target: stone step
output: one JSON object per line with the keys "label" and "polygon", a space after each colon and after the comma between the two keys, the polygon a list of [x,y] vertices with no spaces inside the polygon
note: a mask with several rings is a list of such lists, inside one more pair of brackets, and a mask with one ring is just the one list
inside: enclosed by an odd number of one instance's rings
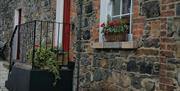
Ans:
{"label": "stone step", "polygon": [[8,62],[0,60],[0,91],[8,91],[5,86],[5,81],[7,80],[8,76],[8,72],[9,72],[7,68],[8,64]]}

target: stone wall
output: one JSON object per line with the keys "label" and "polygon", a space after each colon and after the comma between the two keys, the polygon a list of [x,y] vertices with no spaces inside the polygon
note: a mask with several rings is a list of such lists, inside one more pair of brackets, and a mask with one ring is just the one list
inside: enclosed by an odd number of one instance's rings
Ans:
{"label": "stone wall", "polygon": [[178,91],[179,89],[180,91],[179,83],[180,79],[179,72],[180,71],[179,67],[180,63],[180,56],[179,52],[180,52],[179,48],[180,46],[179,42],[180,36],[179,32],[180,22],[180,18],[177,18],[176,16],[174,17],[168,17],[163,19],[163,21],[167,22],[167,24],[166,29],[165,29],[161,31],[160,44],[160,65],[161,63],[160,72],[161,77],[160,80],[160,87],[164,90],[166,89],[168,91],[173,91],[174,89]]}
{"label": "stone wall", "polygon": [[[179,25],[180,24],[178,16],[179,16],[179,0],[134,0],[133,11],[133,40],[138,42],[138,49],[110,49],[112,48],[104,49],[100,49],[92,48],[91,44],[98,41],[99,32],[98,29],[99,25],[100,5],[100,0],[82,0],[83,6],[82,12],[82,17],[80,17],[79,0],[72,1],[73,7],[71,13],[72,13],[71,19],[74,26],[71,33],[72,37],[71,36],[72,54],[77,53],[74,46],[77,42],[76,38],[81,37],[81,48],[80,52],[81,56],[80,63],[80,74],[79,83],[80,91],[179,91],[179,78],[180,80],[179,73],[180,75],[179,68],[180,56],[179,45]],[[78,24],[81,22],[77,22],[78,18],[82,18],[82,27],[80,32],[81,36],[74,35],[78,32]],[[74,59],[72,57],[72,61],[76,59],[76,55],[73,55]]]}
{"label": "stone wall", "polygon": [[[55,21],[56,4],[56,0],[0,0],[0,7],[1,5],[0,12],[0,41],[7,42],[9,42],[12,35],[12,33],[14,30],[14,22],[15,10],[20,9],[21,7],[22,11],[22,21],[20,22],[24,23],[29,21],[38,20],[42,20],[47,21],[45,20],[51,21]],[[8,52],[9,48],[6,48],[6,54],[10,54]],[[7,58],[8,60],[8,56],[6,56]]]}
{"label": "stone wall", "polygon": [[13,30],[14,26],[14,18],[15,10],[21,8],[22,10],[22,23],[23,23],[34,20],[46,20],[53,21],[55,20],[55,16],[56,0],[4,0],[0,0],[1,7],[0,12],[0,32],[1,36],[0,40],[4,41],[5,42],[9,41],[9,39]]}
{"label": "stone wall", "polygon": [[[80,50],[80,75],[79,79],[80,83],[79,86],[81,91],[128,91],[126,90],[134,91],[138,90],[143,91],[179,91],[180,89],[180,24],[179,12],[180,8],[180,0],[133,0],[133,40],[138,42],[138,48],[134,49],[114,49],[110,48],[106,49],[100,49],[92,48],[91,44],[98,41],[99,35],[99,31],[100,0],[82,0],[82,15],[80,15],[81,11],[79,0],[71,0],[71,21],[72,25],[71,30],[71,48],[70,52],[71,56],[70,60],[77,60],[77,50]],[[25,22],[37,19],[38,20],[46,20],[55,21],[55,12],[56,0],[0,0],[0,41],[8,41],[12,33],[14,26],[14,13],[15,9],[22,8],[22,22]],[[80,49],[77,49],[78,44],[81,44]],[[79,28],[80,24],[81,22],[81,28]],[[77,33],[80,32],[80,35]]]}

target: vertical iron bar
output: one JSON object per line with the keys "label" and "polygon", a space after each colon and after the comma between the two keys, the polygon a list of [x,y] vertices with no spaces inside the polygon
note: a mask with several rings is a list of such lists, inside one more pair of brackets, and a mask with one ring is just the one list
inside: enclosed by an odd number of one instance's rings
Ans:
{"label": "vertical iron bar", "polygon": [[42,44],[41,46],[42,36],[42,21],[40,21],[40,51],[42,46]]}
{"label": "vertical iron bar", "polygon": [[[71,39],[69,37],[69,42],[68,46],[69,44],[68,56],[68,63],[70,60],[70,43]],[[71,24],[69,22],[68,27],[71,27]],[[70,31],[68,35],[70,37],[71,36],[70,33]]]}
{"label": "vertical iron bar", "polygon": [[[24,30],[25,34],[23,39],[26,39],[22,41],[24,42],[21,43],[25,43],[23,45],[24,51],[21,47],[21,50],[25,52],[24,53],[22,52],[22,57],[24,60],[23,59],[24,63],[28,62],[26,60],[27,46],[27,33],[28,35],[27,26],[27,22],[24,26]],[[24,55],[24,56],[23,57],[23,55]]]}
{"label": "vertical iron bar", "polygon": [[53,26],[52,24],[52,48],[53,50],[54,38],[54,22],[52,22]]}
{"label": "vertical iron bar", "polygon": [[16,35],[18,35],[17,39],[18,37],[17,44],[17,56],[16,54],[17,58],[18,59],[19,59],[20,47],[20,38],[21,34],[20,36],[21,25],[19,25],[17,33],[19,33]]}
{"label": "vertical iron bar", "polygon": [[47,25],[46,38],[46,48],[47,50],[48,42],[48,24],[49,24],[47,20]]}
{"label": "vertical iron bar", "polygon": [[34,36],[33,41],[33,48],[32,61],[32,69],[34,69],[34,64],[35,52],[35,47],[36,35],[36,21],[34,21],[34,34],[33,38]]}
{"label": "vertical iron bar", "polygon": [[[28,29],[31,31],[29,31],[30,35],[29,33],[30,45],[32,42],[32,38],[31,40],[32,36],[31,35],[32,29]],[[30,28],[32,28],[31,23],[29,23]],[[31,44],[30,48],[32,46]]]}
{"label": "vertical iron bar", "polygon": [[[28,36],[29,32],[28,34],[29,30],[28,32],[28,22],[26,25],[26,34],[27,32],[26,37],[26,55],[27,55],[29,48],[28,41],[29,41]],[[27,56],[25,58],[26,63],[28,58],[27,57]]]}
{"label": "vertical iron bar", "polygon": [[21,44],[22,40],[24,44],[23,38],[24,32],[24,25],[22,24],[20,25],[19,36],[19,58],[20,62],[24,62],[23,61],[21,57],[22,56],[21,53],[21,47],[23,47],[23,44]]}
{"label": "vertical iron bar", "polygon": [[[12,53],[13,49],[12,47],[13,47],[12,39],[11,41],[10,48],[11,48],[10,51],[11,51],[10,56],[10,62],[9,67],[9,71],[8,75],[10,74],[12,67],[13,63],[12,65],[12,55],[13,51]],[[9,77],[10,76],[8,76],[8,77]]]}
{"label": "vertical iron bar", "polygon": [[82,18],[82,4],[83,0],[77,0],[79,1],[78,4],[80,9],[80,13],[78,17],[79,26],[77,27],[79,28],[77,32],[77,56],[76,54],[77,60],[76,58],[77,64],[77,82],[76,86],[77,84],[76,91],[79,91],[79,86],[80,80],[79,82],[80,78],[79,80],[80,70],[80,62],[81,56],[80,52],[81,48],[81,36],[80,38],[81,34],[82,20],[81,16]]}
{"label": "vertical iron bar", "polygon": [[31,45],[32,43],[31,47],[33,47],[33,32],[34,34],[33,30],[34,26],[33,28],[33,23],[34,22],[30,23],[31,29],[30,33]]}
{"label": "vertical iron bar", "polygon": [[65,58],[64,60],[65,57],[64,57],[66,54],[65,50],[64,52],[64,47],[63,42],[64,44],[63,40],[64,41],[63,39],[65,35],[64,36],[65,26],[66,23],[64,21],[62,24],[63,29],[62,27],[62,42],[61,43],[62,47],[61,45],[62,49],[62,53],[63,51],[62,58],[62,65],[64,65]]}
{"label": "vertical iron bar", "polygon": [[27,37],[26,35],[27,41],[27,47],[29,51],[29,25],[28,24],[30,23],[27,23]]}
{"label": "vertical iron bar", "polygon": [[57,49],[59,49],[59,33],[60,27],[60,23],[58,23],[58,30],[57,43]]}
{"label": "vertical iron bar", "polygon": [[58,61],[59,49],[59,35],[60,23],[56,23],[58,24],[58,29],[57,33],[58,31],[57,40],[57,61]]}
{"label": "vertical iron bar", "polygon": [[[29,46],[29,25],[28,24],[30,23],[27,23],[26,27],[27,31],[26,42],[26,46],[27,50],[26,48],[26,53],[29,52],[30,47]],[[28,59],[26,55],[26,62],[28,62]]]}

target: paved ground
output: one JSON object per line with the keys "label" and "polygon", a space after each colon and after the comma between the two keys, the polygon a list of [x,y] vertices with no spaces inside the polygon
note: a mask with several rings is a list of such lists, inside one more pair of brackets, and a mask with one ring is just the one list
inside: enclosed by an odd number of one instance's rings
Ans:
{"label": "paved ground", "polygon": [[0,91],[8,91],[5,87],[5,82],[7,79],[8,73],[8,69],[3,66],[3,64],[7,63],[6,64],[8,63],[4,61],[3,62],[0,58]]}

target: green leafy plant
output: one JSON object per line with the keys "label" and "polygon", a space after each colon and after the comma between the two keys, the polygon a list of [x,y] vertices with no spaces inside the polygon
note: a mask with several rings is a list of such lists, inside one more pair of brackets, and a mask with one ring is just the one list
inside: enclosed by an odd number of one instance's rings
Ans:
{"label": "green leafy plant", "polygon": [[[33,65],[35,69],[39,70],[43,70],[53,73],[55,80],[53,84],[54,86],[59,78],[60,79],[59,67],[58,63],[59,65],[58,61],[55,60],[56,56],[54,52],[53,53],[51,49],[42,48],[38,48],[35,50],[34,63]],[[32,58],[32,52],[27,55],[31,55],[27,58]]]}

